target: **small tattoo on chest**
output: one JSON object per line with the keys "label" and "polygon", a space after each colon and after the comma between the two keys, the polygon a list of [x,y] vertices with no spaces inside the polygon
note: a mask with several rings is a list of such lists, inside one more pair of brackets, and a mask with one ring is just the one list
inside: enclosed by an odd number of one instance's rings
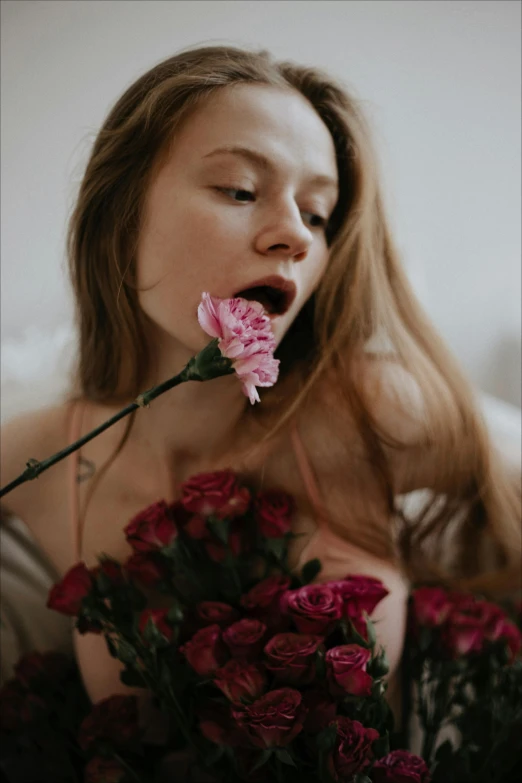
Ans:
{"label": "small tattoo on chest", "polygon": [[78,464],[79,468],[76,480],[78,484],[90,478],[94,475],[96,469],[94,462],[85,458],[80,456]]}

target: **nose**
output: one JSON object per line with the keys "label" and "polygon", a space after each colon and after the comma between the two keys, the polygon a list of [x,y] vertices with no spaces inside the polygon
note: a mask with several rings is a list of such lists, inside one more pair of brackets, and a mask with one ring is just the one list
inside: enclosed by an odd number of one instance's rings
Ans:
{"label": "nose", "polygon": [[262,254],[271,257],[282,256],[291,260],[300,261],[305,259],[309,248],[313,240],[312,233],[303,222],[297,206],[289,206],[283,209],[273,210],[256,237],[256,250]]}

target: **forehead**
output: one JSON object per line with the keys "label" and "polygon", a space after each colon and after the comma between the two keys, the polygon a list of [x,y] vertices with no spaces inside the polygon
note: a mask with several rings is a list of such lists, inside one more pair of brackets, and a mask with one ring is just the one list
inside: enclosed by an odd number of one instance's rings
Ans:
{"label": "forehead", "polygon": [[241,146],[253,149],[266,157],[277,167],[300,170],[311,176],[327,176],[337,181],[337,168],[334,144],[330,132],[311,104],[296,91],[262,85],[249,85],[242,84],[220,89],[206,100],[185,122],[174,138],[170,152],[172,161],[207,160],[217,162],[222,156],[205,157],[218,148]]}

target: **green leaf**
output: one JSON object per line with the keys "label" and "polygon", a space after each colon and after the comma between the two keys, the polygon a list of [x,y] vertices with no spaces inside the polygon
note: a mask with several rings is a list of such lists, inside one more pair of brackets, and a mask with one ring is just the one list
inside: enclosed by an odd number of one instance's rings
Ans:
{"label": "green leaf", "polygon": [[321,731],[316,737],[316,744],[319,751],[323,753],[328,753],[334,746],[337,735],[337,724],[333,723]]}
{"label": "green leaf", "polygon": [[230,521],[228,520],[216,520],[212,519],[207,522],[207,526],[211,531],[225,546],[228,542],[229,535]]}
{"label": "green leaf", "polygon": [[303,567],[301,572],[301,576],[303,584],[308,584],[318,575],[322,568],[320,560],[318,558],[314,558],[306,563]]}
{"label": "green leaf", "polygon": [[278,748],[275,750],[275,754],[278,760],[285,764],[295,767],[297,767],[291,756],[287,750],[283,748]]}
{"label": "green leaf", "polygon": [[266,764],[271,757],[273,752],[272,749],[265,749],[261,754],[256,764],[250,771],[250,776],[256,771]]}
{"label": "green leaf", "polygon": [[105,636],[105,640],[111,657],[116,658],[118,657],[117,647],[114,641],[111,637],[107,636]]}
{"label": "green leaf", "polygon": [[125,640],[121,639],[116,642],[117,654],[118,659],[125,663],[136,665],[137,655],[135,648]]}
{"label": "green leaf", "polygon": [[284,538],[269,538],[271,539],[266,539],[265,544],[267,550],[279,561],[283,559],[284,554],[286,550],[286,542]]}
{"label": "green leaf", "polygon": [[179,605],[180,604],[174,604],[169,610],[166,617],[169,623],[173,625],[177,625],[182,623],[184,619],[184,615],[183,611]]}
{"label": "green leaf", "polygon": [[387,734],[385,736],[381,737],[373,742],[372,747],[373,753],[376,759],[379,759],[383,757],[388,753],[390,748],[389,743],[389,738]]}
{"label": "green leaf", "polygon": [[124,669],[120,674],[120,679],[122,683],[130,687],[140,687],[144,688],[147,687],[145,682],[143,678],[140,673],[136,670],[132,669]]}
{"label": "green leaf", "polygon": [[372,648],[376,645],[376,638],[375,627],[372,621],[371,621],[366,613],[364,613],[366,618],[366,625],[368,637],[368,641]]}

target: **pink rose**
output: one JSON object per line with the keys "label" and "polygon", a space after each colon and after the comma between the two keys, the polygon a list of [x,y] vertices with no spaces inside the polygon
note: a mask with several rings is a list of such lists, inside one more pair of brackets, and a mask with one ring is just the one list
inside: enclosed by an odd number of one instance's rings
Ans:
{"label": "pink rose", "polygon": [[347,644],[338,646],[328,650],[325,657],[328,679],[333,688],[333,695],[339,695],[339,691],[356,696],[370,696],[373,680],[366,670],[371,657],[371,651],[356,644]]}
{"label": "pink rose", "polygon": [[169,573],[167,564],[154,553],[136,552],[128,558],[124,565],[124,570],[134,579],[144,585],[154,587],[161,581],[167,578]]}
{"label": "pink rose", "polygon": [[417,623],[424,626],[431,627],[438,627],[442,625],[448,616],[451,606],[451,601],[447,591],[439,587],[422,587],[415,590],[413,594],[414,615]]}
{"label": "pink rose", "polygon": [[232,710],[232,715],[238,726],[245,731],[254,745],[261,748],[282,747],[288,744],[301,732],[306,714],[306,709],[303,704],[301,695],[297,690],[289,688],[284,688],[277,690],[271,691],[260,698],[250,705],[233,705]]}
{"label": "pink rose", "polygon": [[150,620],[156,627],[159,632],[169,641],[172,639],[173,632],[173,628],[167,619],[168,609],[145,609],[140,613],[138,625],[140,633],[143,634]]}
{"label": "pink rose", "polygon": [[110,741],[118,748],[125,748],[132,747],[140,737],[140,730],[138,720],[137,696],[132,695],[128,696],[120,695],[114,695],[95,704],[90,712],[80,725],[78,736],[78,742],[82,750],[87,750],[98,740]]}
{"label": "pink rose", "polygon": [[520,643],[518,636],[518,644],[510,624],[502,609],[497,605],[487,601],[476,599],[472,596],[456,594],[453,598],[452,605],[446,621],[442,628],[441,640],[443,647],[451,657],[457,657],[471,653],[478,654],[484,649],[486,642],[505,638],[510,650],[517,650]]}
{"label": "pink rose", "polygon": [[79,614],[81,609],[83,599],[88,596],[93,586],[93,578],[91,573],[82,561],[71,568],[65,575],[61,581],[54,585],[50,590],[47,603],[47,607],[54,610],[69,616],[75,616]]}
{"label": "pink rose", "polygon": [[291,531],[291,519],[294,509],[294,502],[292,497],[285,492],[276,490],[258,493],[254,505],[254,512],[257,525],[262,536],[268,538],[280,538]]}
{"label": "pink rose", "polygon": [[206,627],[196,632],[192,638],[178,649],[186,658],[191,667],[201,676],[208,676],[225,663],[228,657],[222,643],[221,636],[221,630],[218,624],[214,624]]}
{"label": "pink rose", "polygon": [[334,722],[337,726],[337,736],[334,747],[328,758],[328,770],[335,781],[351,780],[352,776],[362,772],[369,766],[373,758],[372,743],[379,738],[379,734],[374,728],[366,728],[359,722],[343,716],[338,716]]}
{"label": "pink rose", "polygon": [[300,633],[309,634],[327,634],[341,617],[342,597],[325,585],[319,584],[317,585],[310,585],[286,592],[281,599],[281,606],[283,611],[289,614]]}
{"label": "pink rose", "polygon": [[266,625],[256,619],[244,618],[229,626],[223,633],[223,640],[227,645],[230,650],[231,654],[234,658],[242,658],[248,660],[253,660],[258,656],[262,648],[263,642],[267,629]]}
{"label": "pink rose", "polygon": [[251,302],[242,298],[220,299],[203,292],[201,302],[198,308],[198,321],[203,330],[213,338],[218,338],[218,344],[221,354],[231,360],[233,369],[241,382],[243,391],[253,405],[260,400],[256,387],[270,387],[277,381],[279,362],[272,357],[276,346],[270,320],[259,302]]}
{"label": "pink rose", "polygon": [[373,765],[371,774],[373,783],[429,783],[430,777],[429,770],[425,762],[419,757],[406,750],[394,750],[378,761]]}
{"label": "pink rose", "polygon": [[265,646],[264,650],[267,668],[275,675],[277,681],[289,684],[305,684],[311,681],[315,676],[315,663],[316,653],[323,640],[322,637],[291,633],[281,633],[274,636]]}
{"label": "pink rose", "polygon": [[225,695],[232,702],[239,702],[243,700],[253,700],[259,697],[264,691],[266,684],[266,678],[259,666],[238,660],[233,659],[215,672],[214,677],[214,683]]}
{"label": "pink rose", "polygon": [[238,611],[231,606],[225,603],[214,601],[202,601],[196,607],[196,612],[198,617],[205,624],[217,624],[222,627],[230,624],[236,621],[239,616]]}
{"label": "pink rose", "polygon": [[205,516],[213,516],[219,519],[232,518],[243,515],[250,505],[250,493],[248,489],[239,485],[236,474],[231,469],[206,473],[201,473],[193,476],[183,483],[181,489],[181,503],[186,510]]}
{"label": "pink rose", "polygon": [[173,517],[172,507],[168,506],[165,501],[160,501],[151,505],[136,515],[127,525],[124,530],[128,542],[136,552],[149,552],[158,550],[171,544],[176,538],[179,532]]}

